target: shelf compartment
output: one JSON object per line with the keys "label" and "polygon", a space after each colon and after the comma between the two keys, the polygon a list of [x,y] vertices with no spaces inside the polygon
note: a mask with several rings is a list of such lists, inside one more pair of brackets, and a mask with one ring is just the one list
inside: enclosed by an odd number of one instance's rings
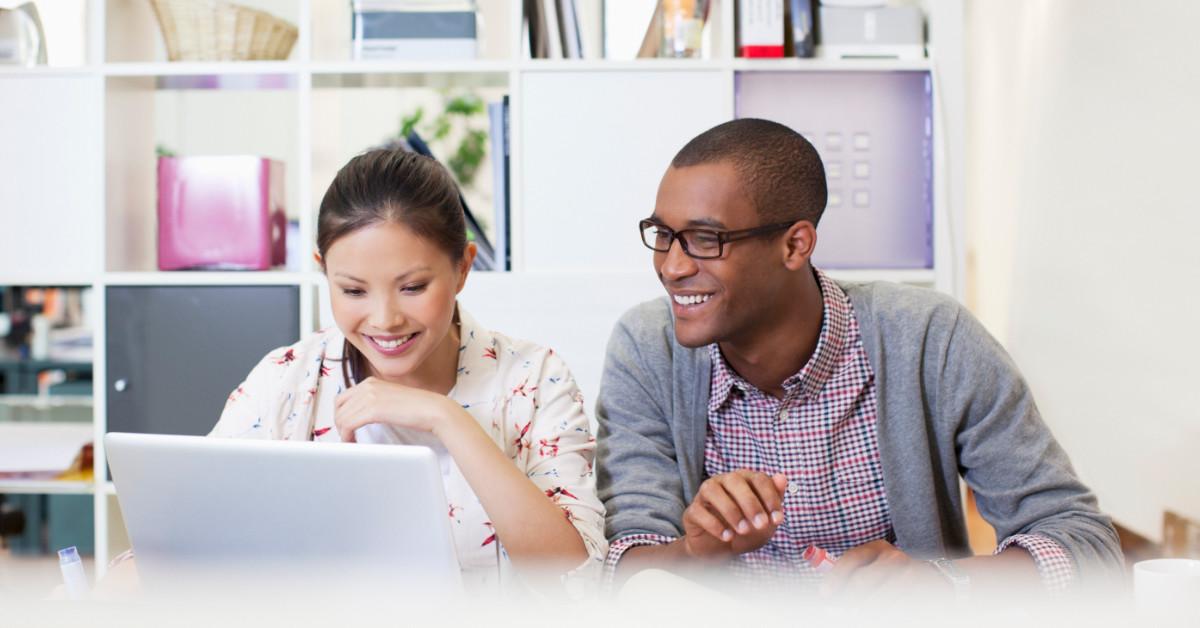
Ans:
{"label": "shelf compartment", "polygon": [[[314,224],[325,192],[338,171],[349,159],[369,149],[383,146],[398,138],[404,118],[423,112],[422,122],[417,125],[417,130],[441,163],[445,166],[461,138],[465,137],[464,126],[487,134],[483,157],[475,169],[473,179],[467,184],[459,177],[459,183],[469,209],[494,244],[496,205],[491,137],[494,131],[486,108],[488,104],[500,102],[508,92],[508,73],[485,74],[413,75],[376,74],[335,74],[314,76],[311,97],[311,113],[312,173],[309,190]],[[465,96],[477,97],[485,109],[464,124],[462,115],[449,116],[457,128],[444,140],[437,140],[429,131],[432,122],[451,99]]]}
{"label": "shelf compartment", "polygon": [[[107,234],[105,267],[109,272],[157,271],[157,150],[162,147],[177,155],[256,155],[283,162],[285,174],[285,206],[290,222],[300,221],[301,147],[295,130],[300,127],[300,93],[294,88],[295,76],[275,74],[226,75],[111,76],[106,79],[106,206]],[[299,251],[306,248],[295,237],[287,238],[292,271],[309,268]]]}
{"label": "shelf compartment", "polygon": [[821,268],[864,269],[929,269],[933,267],[933,177],[932,94],[930,73],[925,71],[898,72],[739,72],[735,75],[736,116],[775,120],[806,136],[821,156],[828,186],[828,200],[818,227],[818,245],[812,261]]}

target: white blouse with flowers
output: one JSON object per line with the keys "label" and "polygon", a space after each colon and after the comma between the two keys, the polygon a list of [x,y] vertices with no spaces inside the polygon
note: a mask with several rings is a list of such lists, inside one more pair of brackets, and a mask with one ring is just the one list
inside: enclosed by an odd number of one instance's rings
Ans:
{"label": "white blouse with flowers", "polygon": [[[598,573],[608,547],[604,534],[604,508],[596,496],[593,466],[595,443],[584,408],[582,395],[565,363],[552,350],[483,329],[459,306],[460,341],[457,382],[447,396],[462,405],[492,439],[548,498],[556,503],[581,536],[590,557],[574,574]],[[344,390],[343,361],[344,337],[337,328],[329,328],[291,346],[271,351],[233,392],[210,436],[288,440],[341,441],[334,423],[335,398]],[[432,434],[373,423],[356,431],[358,442],[426,445],[434,449],[441,461],[448,511],[459,561],[469,582],[486,583],[508,570],[506,557],[485,511],[448,452]]]}

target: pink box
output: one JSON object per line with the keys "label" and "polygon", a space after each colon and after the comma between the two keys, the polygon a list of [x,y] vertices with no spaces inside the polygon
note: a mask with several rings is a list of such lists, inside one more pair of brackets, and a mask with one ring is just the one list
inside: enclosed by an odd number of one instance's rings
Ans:
{"label": "pink box", "polygon": [[187,157],[158,157],[158,266],[160,270],[201,269],[265,270],[285,263],[287,220],[284,205],[284,165],[279,161],[253,156],[191,156]]}

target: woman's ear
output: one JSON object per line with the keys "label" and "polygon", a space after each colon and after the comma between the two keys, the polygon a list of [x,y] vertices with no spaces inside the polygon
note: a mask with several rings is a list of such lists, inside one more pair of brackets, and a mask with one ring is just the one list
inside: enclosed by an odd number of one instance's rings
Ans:
{"label": "woman's ear", "polygon": [[458,281],[456,289],[456,293],[460,293],[465,286],[466,280],[473,266],[473,263],[477,254],[477,245],[473,242],[469,242],[465,248],[463,256],[458,265]]}
{"label": "woman's ear", "polygon": [[316,264],[323,270],[324,268],[324,264],[323,259],[319,251],[314,251],[313,258]]}

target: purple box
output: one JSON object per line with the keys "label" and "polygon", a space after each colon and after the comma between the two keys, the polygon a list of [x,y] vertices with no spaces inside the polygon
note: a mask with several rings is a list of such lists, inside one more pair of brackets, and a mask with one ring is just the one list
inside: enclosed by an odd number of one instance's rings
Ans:
{"label": "purple box", "polygon": [[160,270],[215,269],[265,270],[285,263],[287,219],[284,204],[284,165],[279,161],[253,156],[190,156],[186,157],[159,157],[158,162],[158,266]]}
{"label": "purple box", "polygon": [[817,149],[825,165],[829,194],[828,203],[817,229],[818,239],[813,261],[818,267],[852,269],[888,269],[933,268],[933,139],[931,77],[927,71],[869,72],[787,72],[755,71],[736,74],[736,116],[775,120],[806,136]]}

